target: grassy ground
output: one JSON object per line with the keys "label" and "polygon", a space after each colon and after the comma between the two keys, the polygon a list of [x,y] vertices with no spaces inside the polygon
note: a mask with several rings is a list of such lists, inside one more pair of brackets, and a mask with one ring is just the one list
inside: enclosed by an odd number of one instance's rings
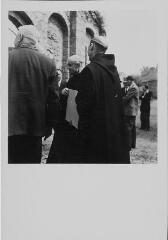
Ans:
{"label": "grassy ground", "polygon": [[[150,131],[148,131],[140,130],[140,112],[136,118],[137,122],[136,124],[137,128],[137,138],[136,149],[133,150],[130,155],[131,155],[131,162],[134,164],[140,164],[157,163],[157,100],[152,100],[151,103],[151,110],[150,123],[151,127]],[[53,134],[51,137],[46,140],[43,144],[42,159],[42,163],[46,163],[46,161],[51,144],[53,138]]]}
{"label": "grassy ground", "polygon": [[136,122],[137,130],[137,141],[136,148],[131,154],[131,162],[134,163],[157,163],[157,100],[152,100],[151,103],[151,108],[150,123],[151,127],[150,131],[148,131],[140,130],[140,113],[138,114],[137,119],[137,124]]}

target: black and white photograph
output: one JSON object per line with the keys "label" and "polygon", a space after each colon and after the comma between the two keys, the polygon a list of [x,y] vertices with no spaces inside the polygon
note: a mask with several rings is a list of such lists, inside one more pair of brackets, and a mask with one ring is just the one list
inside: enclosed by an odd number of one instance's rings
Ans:
{"label": "black and white photograph", "polygon": [[168,87],[168,71],[167,67],[168,51],[167,38],[168,34],[166,4],[158,0],[153,1],[149,0],[135,1],[130,0],[84,1],[56,1],[2,0],[2,39],[1,57],[2,65],[2,88],[1,123],[2,189],[1,193],[2,203],[2,240],[146,240],[167,240],[167,161],[168,103],[167,99]]}
{"label": "black and white photograph", "polygon": [[16,164],[31,164],[35,163],[50,164],[62,163],[85,164],[157,164],[157,116],[158,56],[158,19],[155,13],[148,11],[134,11],[128,10],[112,13],[108,10],[74,11],[58,11],[54,12],[40,11],[8,11],[8,45],[9,49],[8,74],[8,163]]}

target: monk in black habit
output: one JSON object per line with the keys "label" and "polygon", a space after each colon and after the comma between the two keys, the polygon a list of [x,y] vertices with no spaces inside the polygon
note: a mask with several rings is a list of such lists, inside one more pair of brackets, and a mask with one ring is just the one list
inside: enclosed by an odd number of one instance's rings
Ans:
{"label": "monk in black habit", "polygon": [[125,133],[123,118],[123,111],[120,81],[117,69],[115,65],[115,59],[113,54],[104,54],[108,47],[103,37],[96,37],[91,40],[88,50],[88,53],[91,63],[86,66],[82,71],[80,75],[80,87],[76,99],[77,107],[79,118],[78,128],[80,135],[82,150],[82,154],[81,163],[130,163],[129,152],[127,145],[127,141]]}

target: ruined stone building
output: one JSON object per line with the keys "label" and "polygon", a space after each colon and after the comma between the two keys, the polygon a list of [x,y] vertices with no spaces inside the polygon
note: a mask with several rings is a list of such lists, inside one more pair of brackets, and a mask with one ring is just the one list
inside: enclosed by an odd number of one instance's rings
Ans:
{"label": "ruined stone building", "polygon": [[77,54],[82,57],[84,67],[88,63],[87,50],[90,39],[95,35],[106,35],[103,19],[99,12],[95,11],[74,11],[52,12],[37,12],[33,11],[29,12],[17,11],[9,11],[8,17],[9,19],[9,26],[8,30],[9,38],[9,47],[13,47],[13,42],[19,26],[27,24],[32,24],[36,26],[39,31],[41,35],[40,43],[43,47],[45,51],[50,57],[54,57],[56,64],[57,68],[62,69],[63,76],[63,80],[68,79],[67,60],[70,55]]}

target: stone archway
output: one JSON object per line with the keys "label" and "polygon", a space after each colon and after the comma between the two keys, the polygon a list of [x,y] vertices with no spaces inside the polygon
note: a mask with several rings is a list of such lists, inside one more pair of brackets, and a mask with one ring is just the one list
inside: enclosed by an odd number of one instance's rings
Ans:
{"label": "stone archway", "polygon": [[66,23],[64,19],[61,15],[57,13],[53,13],[49,18],[48,23],[48,29],[47,33],[48,37],[48,43],[49,47],[48,51],[50,51],[54,56],[56,63],[57,68],[62,69],[62,73],[63,81],[66,81],[68,77],[68,72],[66,67],[68,56],[68,29]]}
{"label": "stone archway", "polygon": [[32,24],[33,26],[33,22],[32,21],[24,11],[9,11],[8,16],[8,18],[17,28],[22,25],[27,25]]}

